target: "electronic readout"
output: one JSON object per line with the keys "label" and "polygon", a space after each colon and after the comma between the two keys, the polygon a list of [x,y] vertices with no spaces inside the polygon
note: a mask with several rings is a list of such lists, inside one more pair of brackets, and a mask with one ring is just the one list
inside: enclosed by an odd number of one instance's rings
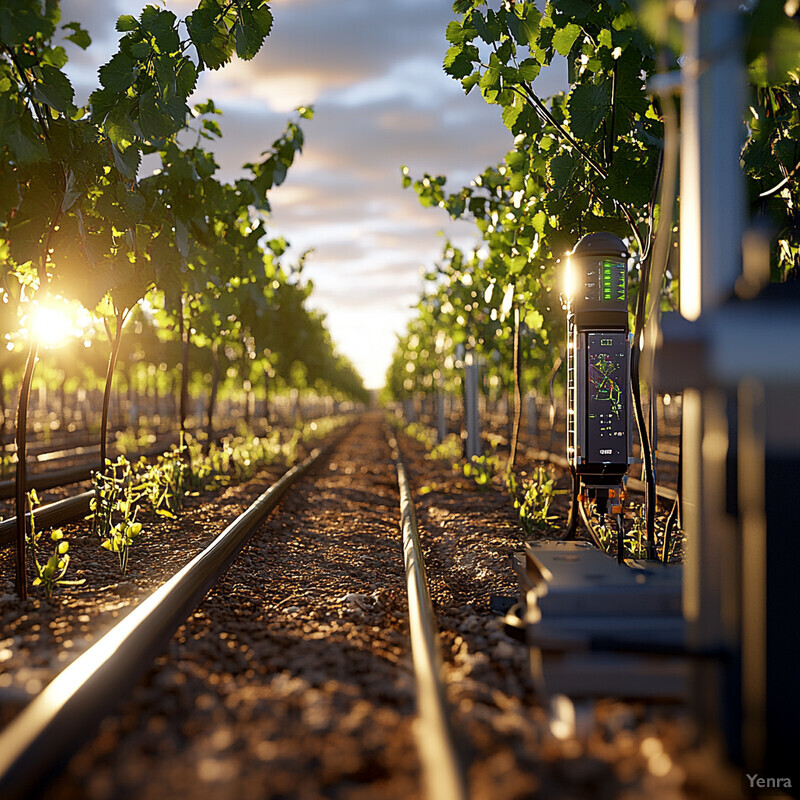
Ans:
{"label": "electronic readout", "polygon": [[627,335],[621,331],[607,332],[586,332],[585,336],[588,371],[587,394],[586,446],[585,461],[592,463],[627,463],[627,393],[629,346]]}
{"label": "electronic readout", "polygon": [[609,304],[607,303],[626,303],[626,270],[625,263],[621,260],[605,258],[585,263],[585,268],[583,289],[585,302]]}

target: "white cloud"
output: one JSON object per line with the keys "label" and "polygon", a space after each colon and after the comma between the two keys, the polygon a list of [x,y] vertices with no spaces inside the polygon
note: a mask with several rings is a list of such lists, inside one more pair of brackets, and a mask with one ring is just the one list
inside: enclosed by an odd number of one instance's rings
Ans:
{"label": "white cloud", "polygon": [[[444,243],[441,228],[461,247],[473,246],[477,233],[472,224],[451,222],[444,211],[421,208],[412,190],[402,190],[400,165],[408,165],[414,177],[426,172],[448,175],[448,186],[456,189],[488,165],[498,162],[512,145],[512,136],[501,124],[499,108],[487,106],[476,91],[465,97],[459,84],[442,73],[442,62],[447,46],[444,29],[452,17],[449,1],[417,0],[273,0],[274,28],[261,51],[251,62],[238,61],[219,71],[202,73],[196,100],[211,97],[222,110],[223,139],[212,146],[225,180],[239,175],[243,163],[256,160],[281,133],[289,111],[299,105],[315,103],[315,119],[301,123],[306,135],[305,151],[289,172],[287,182],[269,195],[274,212],[269,224],[271,235],[285,235],[293,245],[290,258],[314,247],[304,272],[316,284],[311,304],[326,312],[333,338],[371,386],[380,385],[394,349],[397,334],[403,330],[422,287],[420,270],[439,258]],[[63,21],[78,19],[91,31],[95,43],[87,54],[70,51],[73,80],[85,84],[85,92],[97,85],[96,70],[114,52],[118,35],[113,29],[118,13],[138,13],[127,0],[62,0]],[[183,17],[196,6],[196,0],[168,0],[166,7]],[[543,96],[555,91],[543,75],[536,84]]]}

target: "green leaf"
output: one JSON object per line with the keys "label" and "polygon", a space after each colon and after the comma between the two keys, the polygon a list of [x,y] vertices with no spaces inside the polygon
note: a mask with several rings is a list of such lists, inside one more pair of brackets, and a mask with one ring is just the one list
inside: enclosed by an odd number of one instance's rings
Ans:
{"label": "green leaf", "polygon": [[477,55],[477,48],[470,46],[454,45],[447,50],[443,64],[446,73],[457,79],[461,79],[467,77],[473,72],[473,56]]}
{"label": "green leaf", "polygon": [[563,194],[572,182],[572,177],[575,167],[575,162],[573,156],[565,151],[552,158],[548,163],[548,173],[554,189],[558,192]]}
{"label": "green leaf", "polygon": [[456,0],[453,4],[453,12],[462,14],[467,12],[474,7],[480,4],[484,0]]}
{"label": "green leaf", "polygon": [[33,121],[28,110],[24,109],[21,116],[13,101],[6,97],[0,97],[0,139],[8,145],[13,162],[20,166],[25,166],[45,159],[49,156],[46,148],[34,129]]}
{"label": "green leaf", "polygon": [[41,102],[62,113],[73,108],[72,101],[74,94],[72,86],[67,78],[60,70],[44,64],[33,72],[38,76],[33,88],[34,96]]}
{"label": "green leaf", "polygon": [[486,43],[489,44],[493,42],[493,38],[486,21],[480,12],[476,8],[469,17],[469,24],[473,26],[482,40]]}
{"label": "green leaf", "polygon": [[581,28],[573,23],[569,23],[563,28],[555,32],[553,36],[553,46],[558,53],[563,56],[568,56],[578,36],[581,32]]}
{"label": "green leaf", "polygon": [[524,107],[525,102],[516,91],[514,92],[511,104],[504,106],[502,113],[502,120],[504,125],[510,130],[512,130],[520,114]]}
{"label": "green leaf", "polygon": [[134,122],[128,113],[127,104],[115,104],[105,118],[103,125],[106,133],[112,142],[123,148],[130,142],[136,138],[136,130]]}
{"label": "green leaf", "polygon": [[209,132],[209,134],[215,137],[221,137],[222,133],[219,124],[214,120],[209,120],[205,119],[201,121],[203,130]]}
{"label": "green leaf", "polygon": [[585,0],[553,0],[552,4],[557,10],[568,18],[577,19],[582,19],[589,15],[591,10],[588,4]]}
{"label": "green leaf", "polygon": [[74,32],[66,37],[66,38],[85,51],[91,43],[91,38],[89,33],[77,22],[71,22],[62,26],[64,29],[73,31]]}
{"label": "green leaf", "polygon": [[112,57],[110,61],[99,69],[99,77],[103,86],[111,92],[121,93],[127,90],[136,80],[137,68],[134,61],[124,53],[118,52]]}
{"label": "green leaf", "polygon": [[63,68],[68,61],[68,57],[64,48],[60,46],[44,51],[41,55],[41,63],[60,69]]}
{"label": "green leaf", "polygon": [[159,10],[152,6],[147,6],[141,14],[141,25],[153,38],[157,52],[162,55],[166,55],[174,53],[180,49],[180,39],[176,30],[177,18],[173,12],[166,10]]}
{"label": "green leaf", "polygon": [[218,69],[226,63],[232,54],[234,45],[232,38],[221,24],[218,18],[222,11],[221,4],[216,0],[201,0],[200,7],[185,19],[191,40],[197,51],[201,64],[213,70]]}
{"label": "green leaf", "polygon": [[505,13],[505,17],[509,30],[518,44],[522,46],[527,46],[536,39],[541,18],[541,14],[532,3],[521,6],[515,6]]}
{"label": "green leaf", "polygon": [[528,163],[528,154],[521,150],[511,150],[505,157],[505,163],[512,172],[522,172],[526,171]]}
{"label": "green leaf", "polygon": [[120,32],[128,32],[138,30],[139,24],[133,15],[123,14],[118,19],[116,25],[116,30]]}
{"label": "green leaf", "polygon": [[152,53],[152,47],[149,40],[142,41],[131,43],[128,48],[128,52],[130,56],[138,60],[144,60]]}
{"label": "green leaf", "polygon": [[50,14],[45,18],[39,5],[19,0],[12,2],[5,1],[0,7],[0,40],[7,46],[23,45],[39,37],[45,40],[50,39],[54,31],[53,16]]}
{"label": "green leaf", "polygon": [[788,170],[793,170],[797,164],[800,154],[800,148],[797,138],[793,138],[780,139],[773,144],[772,149],[775,155]]}
{"label": "green leaf", "polygon": [[481,88],[484,93],[489,92],[496,92],[500,89],[501,73],[499,67],[490,66],[483,74],[479,82]]}
{"label": "green leaf", "polygon": [[775,2],[756,3],[749,26],[749,39],[747,43],[746,58],[749,65],[751,81],[760,85],[792,81],[797,82],[797,77],[792,78],[792,73],[796,76],[800,69],[800,27],[795,19],[789,18],[784,10],[783,3]]}
{"label": "green leaf", "polygon": [[645,205],[652,194],[652,185],[655,178],[654,170],[658,158],[651,158],[645,161],[646,154],[622,140],[616,152],[614,162],[607,179],[607,190],[610,195],[624,204]]}
{"label": "green leaf", "polygon": [[112,149],[115,166],[120,173],[130,180],[134,180],[136,176],[141,160],[141,154],[138,147],[132,145],[122,151],[112,142]]}
{"label": "green leaf", "polygon": [[446,38],[449,43],[456,45],[462,45],[468,40],[465,36],[462,24],[454,20],[448,23],[446,30]]}
{"label": "green leaf", "polygon": [[142,133],[142,137],[146,139],[160,139],[168,137],[177,129],[171,117],[162,111],[157,101],[155,89],[151,89],[141,95],[138,106],[139,112],[139,123]]}
{"label": "green leaf", "polygon": [[609,111],[610,103],[609,93],[605,85],[582,84],[574,87],[568,97],[567,106],[570,116],[570,126],[574,135],[583,139],[589,139],[599,126]]}
{"label": "green leaf", "polygon": [[532,82],[540,74],[541,66],[535,59],[528,58],[520,62],[518,73],[521,79],[528,82]]}
{"label": "green leaf", "polygon": [[255,26],[251,21],[252,14],[246,10],[243,10],[237,23],[234,28],[235,34],[236,52],[238,56],[244,60],[250,60],[256,55],[263,43],[263,38],[259,33]]}
{"label": "green leaf", "polygon": [[461,81],[462,86],[466,95],[471,91],[471,90],[480,80],[481,76],[479,72],[475,72],[465,77]]}
{"label": "green leaf", "polygon": [[617,62],[617,102],[634,114],[644,115],[651,104],[651,100],[647,93],[642,76],[643,72],[647,72],[648,65],[640,52],[635,47],[627,47]]}

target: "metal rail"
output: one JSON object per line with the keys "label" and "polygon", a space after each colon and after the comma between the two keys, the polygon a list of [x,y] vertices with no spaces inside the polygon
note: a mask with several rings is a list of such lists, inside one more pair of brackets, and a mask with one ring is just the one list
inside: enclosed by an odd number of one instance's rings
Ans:
{"label": "metal rail", "polygon": [[23,800],[35,795],[36,790],[53,778],[83,743],[96,733],[98,723],[111,712],[166,646],[178,628],[196,607],[250,539],[255,528],[277,505],[288,489],[341,441],[346,432],[324,448],[316,450],[300,464],[292,468],[257,499],[206,548],[181,570],[134,609],[94,645],[62,671],[0,734],[0,796],[5,800]]}
{"label": "metal rail", "polygon": [[[81,446],[75,449],[74,455],[82,458],[84,463],[54,469],[52,466],[45,471],[28,475],[27,488],[48,489],[80,482],[91,479],[93,473],[97,468],[98,464],[86,461],[86,456],[91,455],[91,450],[99,454],[99,445],[87,447]],[[177,438],[174,434],[165,437],[141,451],[125,455],[129,461],[135,461],[140,458],[161,455],[177,444]],[[0,480],[0,499],[12,498],[16,489],[16,478]],[[63,454],[65,458],[72,454],[72,450],[44,451],[30,461],[45,465],[51,460],[40,457],[44,455]],[[225,428],[215,433],[215,440],[234,432],[235,428]],[[112,460],[122,454],[117,451],[113,442],[109,448],[108,458]]]}
{"label": "metal rail", "polygon": [[442,661],[437,628],[430,596],[411,490],[396,440],[390,436],[390,444],[397,474],[400,497],[401,522],[409,611],[409,622],[413,661],[415,668],[419,720],[418,739],[426,797],[430,800],[464,800],[468,796],[465,772],[450,720],[442,674]]}
{"label": "metal rail", "polygon": [[[77,495],[35,508],[33,512],[33,517],[37,526],[41,528],[55,526],[79,517],[88,513],[90,501],[94,496],[94,489]],[[13,543],[16,527],[16,516],[0,521],[0,547]],[[30,511],[24,516],[30,520]]]}
{"label": "metal rail", "polygon": [[[29,476],[25,488],[42,490],[81,482],[85,480],[89,480],[96,465],[80,465],[57,469],[52,469],[40,474]],[[14,496],[16,488],[16,479],[8,479],[0,481],[0,498],[6,499]]]}

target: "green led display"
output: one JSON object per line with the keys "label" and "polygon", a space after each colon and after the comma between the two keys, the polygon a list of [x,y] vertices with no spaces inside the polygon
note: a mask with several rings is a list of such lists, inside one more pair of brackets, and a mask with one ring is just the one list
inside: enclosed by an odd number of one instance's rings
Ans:
{"label": "green led display", "polygon": [[625,301],[625,274],[623,264],[615,261],[608,260],[604,260],[601,265],[601,274],[600,289],[601,299],[605,301]]}

